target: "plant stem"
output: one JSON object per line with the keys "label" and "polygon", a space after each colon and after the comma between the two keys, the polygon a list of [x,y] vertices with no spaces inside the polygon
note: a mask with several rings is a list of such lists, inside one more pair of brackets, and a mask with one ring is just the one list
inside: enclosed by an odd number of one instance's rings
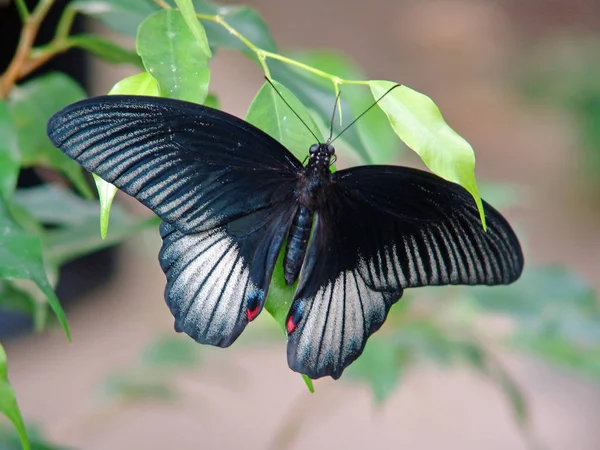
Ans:
{"label": "plant stem", "polygon": [[[6,71],[2,77],[0,83],[0,99],[5,99],[12,88],[21,75],[22,69],[27,62],[40,26],[54,2],[54,0],[41,0],[35,8],[32,14],[27,16],[22,29],[18,46],[14,56]],[[20,14],[24,13],[20,8]]]}
{"label": "plant stem", "polygon": [[305,64],[301,62],[285,56],[262,49],[254,44],[238,31],[226,22],[222,16],[218,15],[197,14],[198,19],[214,22],[226,29],[232,35],[242,42],[245,46],[255,54],[266,76],[270,78],[270,70],[266,62],[267,59],[277,60],[299,68],[322,78],[328,79],[332,82],[336,97],[339,91],[339,85],[345,84],[360,85],[368,85],[368,81],[362,80],[347,80]]}
{"label": "plant stem", "polygon": [[25,0],[15,0],[16,7],[22,22],[25,23],[28,18],[30,13],[29,12],[28,8],[25,2]]}

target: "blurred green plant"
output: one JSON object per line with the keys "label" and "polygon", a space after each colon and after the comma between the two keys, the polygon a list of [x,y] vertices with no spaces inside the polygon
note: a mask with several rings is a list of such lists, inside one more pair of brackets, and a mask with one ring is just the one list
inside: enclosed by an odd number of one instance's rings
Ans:
{"label": "blurred green plant", "polygon": [[[316,133],[327,133],[331,110],[342,85],[345,93],[340,101],[340,127],[367,108],[392,83],[367,79],[359,68],[339,54],[324,51],[296,53],[291,57],[280,54],[264,21],[254,10],[241,6],[222,6],[202,0],[144,2],[137,0],[78,0],[68,3],[51,41],[34,48],[36,33],[54,0],[41,0],[31,12],[23,0],[14,1],[23,21],[22,38],[14,58],[0,81],[0,308],[13,308],[32,314],[38,332],[47,324],[50,305],[68,335],[66,318],[52,290],[61,265],[80,256],[120,242],[143,229],[156,227],[158,219],[134,217],[115,204],[107,231],[114,188],[96,178],[101,203],[93,199],[88,182],[79,167],[52,146],[45,135],[46,122],[52,113],[86,95],[73,80],[58,72],[21,81],[60,52],[79,47],[111,63],[125,63],[146,71],[118,82],[110,93],[162,95],[219,106],[217,97],[209,92],[211,56],[224,49],[239,51],[255,61]],[[519,425],[526,431],[527,409],[522,391],[494,354],[500,344],[514,347],[573,370],[600,379],[599,360],[600,329],[596,298],[587,285],[563,269],[539,268],[531,271],[514,287],[488,289],[455,287],[409,292],[392,310],[385,326],[370,340],[362,357],[348,369],[345,381],[367,383],[378,403],[391,396],[406,372],[423,359],[442,364],[465,364],[489,378],[505,393]],[[434,172],[466,187],[479,202],[474,175],[474,156],[470,146],[447,126],[430,98],[401,86],[343,135],[337,148],[351,153],[363,163],[394,163],[401,155],[398,136],[419,154]],[[199,347],[190,340],[170,336],[156,341],[136,365],[108,379],[105,392],[117,400],[170,400],[179,394],[173,386],[174,373],[204,360]],[[270,133],[302,159],[314,139],[266,84],[251,103],[246,119]],[[0,361],[0,410],[14,422],[23,448],[46,448],[32,435],[30,447],[13,392],[7,381],[5,358]],[[136,39],[135,51],[93,34],[70,35],[71,26],[77,13],[98,19],[117,32]],[[65,176],[81,195],[51,182],[36,188],[15,189],[19,171],[27,167],[47,167]],[[295,288],[285,285],[279,263],[273,278],[267,308],[281,327]],[[510,317],[512,326],[509,332],[492,337],[478,325],[491,314]],[[484,186],[489,202],[510,203],[516,197],[511,186]],[[98,231],[98,208],[101,212],[102,239]]]}
{"label": "blurred green plant", "polygon": [[587,179],[598,188],[600,180],[600,133],[600,63],[598,56],[600,52],[600,35],[564,35],[558,34],[540,42],[525,52],[527,62],[524,66],[524,71],[520,74],[519,85],[521,92],[530,100],[541,102],[557,107],[571,114],[574,119],[573,124],[578,132],[581,146],[583,152],[580,165],[587,175]]}

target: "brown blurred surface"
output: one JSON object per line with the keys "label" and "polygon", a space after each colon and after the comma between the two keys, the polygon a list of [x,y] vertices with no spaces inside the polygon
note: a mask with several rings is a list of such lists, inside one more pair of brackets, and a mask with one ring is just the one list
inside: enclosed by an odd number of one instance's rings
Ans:
{"label": "brown blurred surface", "polygon": [[[178,379],[178,386],[187,395],[176,403],[105,406],[97,388],[105,378],[119,368],[131,363],[157,333],[172,333],[172,320],[162,298],[164,278],[157,264],[158,237],[142,237],[123,248],[119,274],[109,286],[69,312],[74,342],[70,346],[58,330],[8,343],[10,374],[25,417],[40,424],[54,442],[84,449],[242,448],[261,449],[271,444],[278,429],[293,413],[307,417],[290,448],[473,449],[526,449],[503,396],[488,382],[470,372],[423,367],[408,374],[394,396],[380,411],[373,406],[366,388],[341,382],[316,382],[317,394],[309,396],[300,378],[286,368],[284,341],[270,348],[235,345],[231,350],[209,351],[207,365]],[[568,25],[594,26],[590,11],[598,14],[597,2],[537,1],[446,0],[345,2],[307,0],[303,2],[259,0],[252,2],[267,22],[282,49],[338,48],[364,66],[369,76],[402,82],[433,97],[449,123],[473,144],[478,158],[477,173],[481,178],[514,181],[526,187],[526,202],[509,215],[525,233],[529,262],[564,262],[600,287],[597,261],[600,248],[599,217],[577,182],[580,169],[575,155],[577,143],[572,118],[556,110],[526,104],[514,91],[509,78],[518,70],[519,52],[526,40],[562,26],[561,16]],[[530,399],[533,432],[548,449],[600,449],[600,386],[518,356],[502,357]],[[242,116],[261,81],[262,74],[243,58],[223,53],[215,61],[212,85],[225,109]],[[100,72],[97,93],[105,91],[123,74]]]}

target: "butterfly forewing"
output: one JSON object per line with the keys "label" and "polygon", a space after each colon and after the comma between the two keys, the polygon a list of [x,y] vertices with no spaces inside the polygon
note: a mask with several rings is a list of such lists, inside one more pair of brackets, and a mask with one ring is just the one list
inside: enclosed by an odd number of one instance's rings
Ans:
{"label": "butterfly forewing", "polygon": [[54,145],[87,169],[131,195],[156,212],[158,216],[184,233],[211,229],[250,212],[267,207],[289,194],[281,186],[286,180],[294,181],[302,164],[279,143],[253,126],[229,114],[196,104],[162,98],[126,96],[103,96],[85,100],[67,107],[52,118],[48,125],[48,134]]}
{"label": "butterfly forewing", "polygon": [[317,213],[312,240],[309,245],[297,292],[288,317],[288,362],[293,369],[315,378],[327,375],[337,378],[347,366],[361,354],[369,336],[382,325],[392,304],[400,298],[404,288],[432,285],[457,284],[503,284],[513,282],[522,272],[523,258],[517,238],[505,219],[485,202],[487,233],[482,228],[477,209],[469,193],[461,187],[428,173],[414,169],[391,166],[366,166],[336,172],[327,188],[325,203]]}
{"label": "butterfly forewing", "polygon": [[93,98],[71,105],[55,115],[48,124],[48,135],[54,144],[84,167],[133,196],[150,208],[164,221],[161,227],[163,243],[159,259],[167,278],[165,298],[175,318],[176,330],[185,332],[199,342],[222,346],[229,346],[263,307],[275,262],[295,211],[294,186],[301,163],[279,143],[253,126],[228,114],[199,105],[162,98],[123,96],[106,96]]}

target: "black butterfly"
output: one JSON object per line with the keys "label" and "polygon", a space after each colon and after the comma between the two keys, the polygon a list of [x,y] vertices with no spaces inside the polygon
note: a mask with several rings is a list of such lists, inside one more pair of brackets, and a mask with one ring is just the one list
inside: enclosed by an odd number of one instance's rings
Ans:
{"label": "black butterfly", "polygon": [[400,299],[405,288],[432,285],[465,284],[508,284],[520,277],[524,262],[518,239],[505,219],[484,201],[488,232],[483,231],[473,198],[464,188],[427,172],[400,166],[361,166],[331,173],[330,164],[335,150],[329,143],[312,145],[306,167],[276,140],[243,120],[209,107],[165,98],[129,96],[102,96],[74,103],[52,117],[46,130],[53,144],[84,167],[139,200],[163,220],[160,230],[163,244],[158,258],[167,278],[165,299],[175,318],[175,328],[201,343],[228,347],[263,308],[277,256],[287,237],[284,271],[287,284],[300,280],[286,321],[289,367],[314,379],[324,376],[340,377],[344,369],[362,353],[368,337],[381,327],[391,306]]}

